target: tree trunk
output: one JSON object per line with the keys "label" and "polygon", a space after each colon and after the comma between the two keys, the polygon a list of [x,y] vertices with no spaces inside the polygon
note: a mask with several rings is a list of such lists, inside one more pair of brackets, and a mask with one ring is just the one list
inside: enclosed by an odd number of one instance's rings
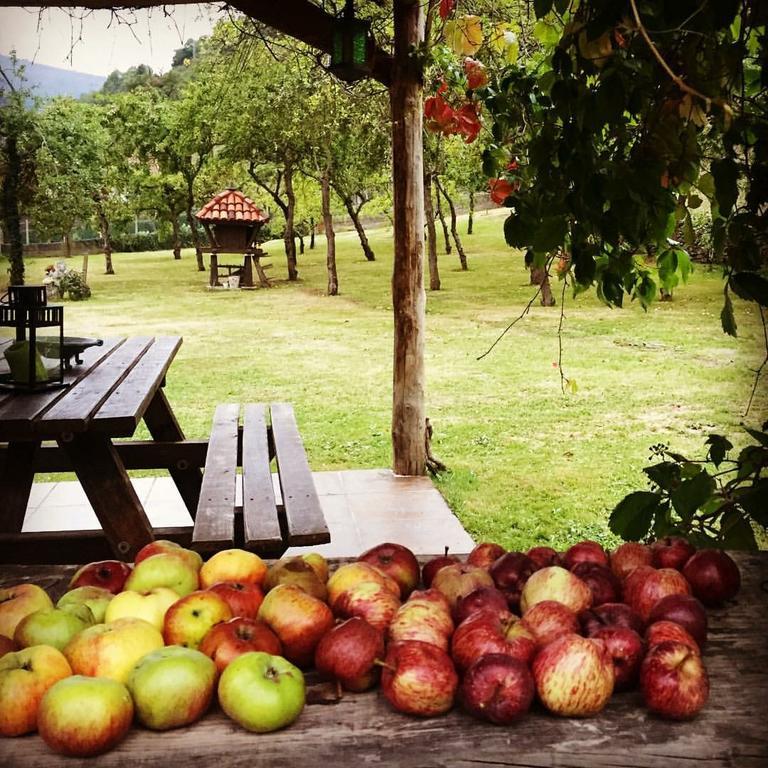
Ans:
{"label": "tree trunk", "polygon": [[171,223],[173,235],[173,256],[175,260],[181,260],[181,244],[180,229],[178,221],[178,216],[174,215],[171,216]]}
{"label": "tree trunk", "polygon": [[86,250],[86,252],[83,256],[82,268],[81,273],[82,271],[82,280],[84,284],[87,284],[88,273],[89,261],[89,256]]}
{"label": "tree trunk", "polygon": [[468,214],[467,231],[467,235],[473,235],[473,225],[475,206],[475,192],[470,190],[469,195],[469,207]]}
{"label": "tree trunk", "polygon": [[315,248],[315,241],[316,225],[314,217],[310,217],[310,240],[309,249],[312,250]]}
{"label": "tree trunk", "polygon": [[392,118],[394,261],[392,285],[394,329],[393,402],[392,431],[393,455],[393,471],[399,475],[422,475],[426,473],[426,455],[424,439],[425,417],[425,383],[424,360],[425,328],[425,293],[423,283],[424,230],[423,145],[422,97],[423,85],[423,65],[421,57],[415,55],[423,43],[424,15],[421,0],[394,0],[394,55],[390,101]]}
{"label": "tree trunk", "polygon": [[296,249],[294,235],[295,230],[294,225],[295,207],[296,203],[292,180],[293,176],[293,168],[290,162],[285,162],[284,175],[285,193],[287,204],[284,212],[286,221],[285,221],[284,244],[287,259],[288,281],[294,281],[298,279]]}
{"label": "tree trunk", "polygon": [[367,236],[360,220],[359,211],[355,209],[351,199],[347,195],[340,196],[357,232],[366,260],[371,262],[375,260],[375,255],[370,246]]}
{"label": "tree trunk", "polygon": [[99,223],[99,227],[102,240],[102,246],[105,257],[105,274],[110,275],[115,275],[112,260],[112,253],[110,224],[103,206],[101,194],[96,193],[94,197],[95,206]]}
{"label": "tree trunk", "polygon": [[441,286],[438,267],[438,262],[436,241],[437,239],[432,198],[432,174],[425,171],[424,178],[424,214],[426,225],[429,281],[430,290],[435,291],[440,290]]}
{"label": "tree trunk", "polygon": [[447,191],[440,181],[436,177],[436,184],[438,192],[438,196],[442,194],[449,206],[451,222],[451,232],[459,257],[462,270],[464,271],[468,270],[467,259],[457,231],[457,215],[454,203]]}
{"label": "tree trunk", "polygon": [[8,135],[5,142],[6,146],[7,166],[2,185],[2,198],[3,226],[8,239],[8,255],[10,266],[10,284],[17,285],[24,285],[24,269],[23,249],[21,233],[21,223],[18,204],[18,190],[21,171],[21,162],[18,151],[17,137]]}
{"label": "tree trunk", "polygon": [[305,251],[305,247],[304,238],[302,234],[296,231],[295,236],[299,241],[299,255],[303,255]]}
{"label": "tree trunk", "polygon": [[64,234],[65,252],[65,258],[71,258],[71,252],[72,248],[71,243],[71,229]]}
{"label": "tree trunk", "polygon": [[327,290],[328,296],[333,296],[338,295],[338,280],[336,267],[335,248],[335,234],[331,209],[331,201],[330,172],[327,167],[322,175],[321,182],[322,212],[326,237],[326,254],[328,286]]}
{"label": "tree trunk", "polygon": [[542,306],[554,306],[556,302],[552,292],[547,271],[545,267],[539,267],[531,266],[531,283],[541,287],[541,297],[540,302]]}
{"label": "tree trunk", "polygon": [[[437,181],[437,174],[434,175],[436,192],[435,199],[436,203],[435,210],[438,218],[441,224],[445,243],[445,253],[450,255],[451,249],[450,234],[443,214],[441,200],[439,183]],[[432,185],[430,179],[430,197],[429,201],[430,209],[432,206],[432,194],[431,189]],[[427,211],[425,209],[425,215],[428,215]],[[432,214],[432,218],[434,221],[434,214]]]}

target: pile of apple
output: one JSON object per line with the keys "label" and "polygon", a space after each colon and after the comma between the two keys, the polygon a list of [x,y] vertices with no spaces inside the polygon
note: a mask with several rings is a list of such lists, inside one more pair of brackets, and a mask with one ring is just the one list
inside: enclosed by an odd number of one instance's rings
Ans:
{"label": "pile of apple", "polygon": [[63,754],[88,757],[117,745],[134,723],[157,731],[188,725],[203,716],[215,697],[224,713],[249,731],[264,733],[289,725],[301,714],[306,696],[303,670],[315,669],[342,689],[361,693],[379,684],[388,703],[402,713],[429,717],[448,712],[457,700],[470,714],[497,724],[511,723],[527,712],[536,697],[547,710],[562,716],[590,716],[603,709],[613,692],[639,686],[650,711],[672,719],[691,719],[706,703],[710,685],[701,654],[707,635],[706,605],[719,605],[735,596],[741,584],[738,567],[724,551],[695,549],[683,538],[669,538],[647,545],[626,542],[609,555],[597,542],[582,541],[561,554],[546,546],[512,553],[493,543],[479,543],[464,561],[447,554],[421,564],[410,550],[400,544],[382,543],[330,573],[327,561],[317,553],[281,559],[269,567],[258,555],[237,548],[218,552],[204,562],[199,554],[167,541],[154,541],[139,552],[133,566],[117,561],[93,562],[78,569],[56,607],[43,589],[30,583],[0,590],[0,736],[15,736],[37,731],[52,750]]}

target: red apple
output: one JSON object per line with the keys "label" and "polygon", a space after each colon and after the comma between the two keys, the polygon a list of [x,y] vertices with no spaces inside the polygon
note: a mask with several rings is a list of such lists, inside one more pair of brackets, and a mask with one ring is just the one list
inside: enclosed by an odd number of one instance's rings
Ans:
{"label": "red apple", "polygon": [[509,609],[506,598],[502,592],[495,587],[481,587],[458,599],[455,614],[456,623],[460,624],[473,613],[478,610],[485,609],[491,609],[507,613]]}
{"label": "red apple", "polygon": [[614,689],[618,691],[632,689],[637,681],[640,665],[644,656],[645,648],[643,641],[639,634],[633,630],[625,627],[615,626],[608,626],[597,630],[590,636],[604,642],[612,659],[615,676]]}
{"label": "red apple", "polygon": [[104,560],[87,564],[78,569],[72,577],[68,586],[68,590],[83,586],[96,586],[104,588],[115,594],[122,590],[126,581],[132,570],[130,565],[124,562],[115,560]]}
{"label": "red apple", "polygon": [[544,600],[556,600],[564,604],[577,614],[591,606],[592,594],[588,586],[579,578],[564,568],[557,566],[549,566],[534,572],[528,579],[523,589],[520,600],[520,607],[524,613],[531,605]]}
{"label": "red apple", "polygon": [[184,548],[177,543],[169,540],[157,539],[142,547],[136,554],[134,558],[134,564],[138,564],[143,560],[155,554],[168,553],[175,554],[183,559],[187,560],[195,569],[199,571],[203,564],[203,560],[200,554],[193,550]]}
{"label": "red apple", "polygon": [[642,636],[646,625],[637,613],[624,603],[605,603],[592,609],[580,613],[578,617],[584,634],[590,636],[596,631],[605,626],[622,626],[633,630]]}
{"label": "red apple", "polygon": [[186,595],[169,607],[165,614],[163,625],[163,637],[166,645],[180,645],[197,650],[200,643],[208,631],[215,625],[233,618],[232,612],[227,602],[215,592],[204,590],[197,590]]}
{"label": "red apple", "polygon": [[607,603],[617,602],[621,595],[621,584],[619,580],[609,568],[594,562],[584,561],[575,564],[570,571],[588,585],[592,593],[592,607]]}
{"label": "red apple", "polygon": [[264,596],[262,590],[257,584],[250,582],[220,582],[208,588],[208,590],[217,594],[229,605],[234,617],[256,618]]}
{"label": "red apple", "polygon": [[368,563],[358,561],[343,564],[331,575],[327,583],[328,601],[329,606],[334,610],[336,601],[343,592],[355,585],[362,582],[376,582],[386,587],[395,596],[399,599],[401,594],[400,585],[388,575]]}
{"label": "red apple", "polygon": [[559,564],[559,555],[556,550],[548,546],[537,546],[528,550],[526,554],[535,564],[537,569]]}
{"label": "red apple", "polygon": [[451,709],[458,684],[458,677],[452,661],[444,651],[430,644],[417,641],[408,641],[400,643],[394,643],[389,646],[383,665],[381,682],[383,694],[389,703],[397,710],[404,713],[426,717],[440,715]]}
{"label": "red apple", "polygon": [[581,562],[593,562],[604,566],[609,567],[609,559],[607,554],[601,545],[597,542],[590,540],[585,540],[573,545],[562,554],[561,561],[561,565],[568,570],[572,570],[573,566]]}
{"label": "red apple", "polygon": [[502,654],[488,654],[481,657],[471,665],[464,675],[459,690],[459,699],[464,709],[477,718],[487,720],[496,724],[507,725],[522,717],[530,708],[535,692],[533,677],[527,665],[517,659]]}
{"label": "red apple", "polygon": [[441,568],[435,576],[432,582],[432,587],[443,593],[447,598],[452,610],[455,610],[459,598],[470,593],[479,587],[485,586],[494,587],[493,579],[487,570],[467,563],[459,563]]}
{"label": "red apple", "polygon": [[431,643],[447,651],[454,626],[447,600],[439,591],[431,590],[413,592],[410,597],[396,612],[388,628],[389,642],[399,642],[409,640],[417,640]]}
{"label": "red apple", "polygon": [[334,604],[334,614],[340,618],[349,618],[356,616],[363,618],[370,624],[383,632],[387,630],[401,604],[400,600],[386,587],[376,582],[361,582],[349,588],[338,597]]}
{"label": "red apple", "polygon": [[379,668],[375,662],[382,660],[385,654],[384,635],[382,631],[373,627],[362,618],[354,617],[335,626],[320,640],[315,651],[315,667],[323,675],[338,680],[345,689],[358,692],[367,690],[378,682]]}
{"label": "red apple", "polygon": [[411,592],[418,586],[420,578],[420,566],[413,552],[403,545],[392,543],[383,543],[367,550],[358,557],[359,561],[371,564],[394,579],[399,585],[402,599],[406,599]]}
{"label": "red apple", "polygon": [[522,622],[534,635],[539,647],[543,647],[561,635],[569,633],[579,633],[580,627],[577,615],[570,609],[558,601],[542,601],[532,606],[523,614]]}
{"label": "red apple", "polygon": [[630,604],[635,598],[637,592],[644,582],[647,577],[656,570],[653,566],[640,565],[632,570],[625,578],[623,584],[623,600],[626,604]]}
{"label": "red apple", "polygon": [[526,582],[533,572],[537,570],[535,563],[525,554],[518,552],[508,552],[500,557],[490,566],[489,570],[496,587],[505,595],[510,610],[517,611],[520,605],[520,597]]}
{"label": "red apple", "polygon": [[213,660],[220,674],[234,659],[246,652],[257,651],[263,652],[273,655],[282,655],[283,651],[281,642],[272,630],[263,622],[255,619],[243,617],[238,617],[216,624],[210,628],[201,641],[198,649]]}
{"label": "red apple", "polygon": [[690,633],[677,623],[671,621],[661,620],[648,625],[645,634],[645,640],[649,648],[664,642],[671,641],[686,645],[694,651],[700,654],[700,647]]}
{"label": "red apple", "polygon": [[435,574],[442,568],[448,565],[460,564],[461,560],[457,557],[449,554],[447,546],[443,555],[432,558],[423,565],[422,570],[422,582],[425,588],[430,588]]}
{"label": "red apple", "polygon": [[[690,594],[691,589],[687,581],[681,573],[675,569],[663,568],[647,573],[645,578],[633,585],[630,594],[625,594],[625,599],[632,609],[636,611],[644,621],[647,621],[651,611],[658,601],[669,595],[676,594]],[[634,574],[629,577],[634,579]]]}
{"label": "red apple", "polygon": [[624,542],[611,553],[610,558],[610,567],[612,571],[619,579],[623,581],[633,569],[641,565],[652,565],[653,558],[653,554],[649,547],[643,544],[636,542]]}
{"label": "red apple", "polygon": [[284,657],[294,664],[305,667],[312,664],[316,647],[320,640],[334,624],[334,617],[328,605],[307,593],[299,587],[289,584],[282,584],[267,593],[258,614],[258,618],[266,623],[278,637],[283,645]]}
{"label": "red apple", "polygon": [[614,685],[613,661],[603,641],[584,638],[575,634],[565,634],[543,648],[534,659],[532,670],[539,698],[547,709],[557,715],[578,717],[594,715],[603,709],[612,694]]}
{"label": "red apple", "polygon": [[659,621],[671,621],[678,624],[688,631],[700,648],[704,648],[707,639],[708,621],[706,611],[701,602],[691,595],[669,595],[658,602],[652,609],[648,619],[649,624]]}
{"label": "red apple", "polygon": [[683,574],[690,584],[694,595],[704,604],[710,606],[715,606],[734,598],[740,589],[741,581],[739,568],[730,556],[721,550],[707,549],[696,552],[683,566]]}
{"label": "red apple", "polygon": [[12,640],[18,624],[27,616],[39,610],[53,608],[53,603],[45,590],[35,584],[26,583],[0,589],[0,634]]}
{"label": "red apple", "polygon": [[507,655],[527,663],[532,659],[536,651],[537,644],[535,636],[523,623],[510,613],[505,616],[494,610],[481,610],[474,613],[457,627],[451,639],[451,657],[459,671],[464,671],[481,656],[490,653]]}
{"label": "red apple", "polygon": [[670,568],[681,570],[689,558],[693,555],[696,550],[694,546],[683,537],[672,536],[668,536],[653,542],[650,546],[653,556],[653,565],[657,568]]}
{"label": "red apple", "polygon": [[646,705],[653,712],[663,717],[676,720],[685,720],[693,718],[706,704],[709,694],[709,681],[706,669],[699,654],[684,644],[668,641],[650,648],[642,663],[640,671],[640,685]]}
{"label": "red apple", "polygon": [[469,564],[488,569],[492,564],[496,560],[507,552],[501,545],[491,542],[481,542],[475,546],[469,554],[466,561]]}

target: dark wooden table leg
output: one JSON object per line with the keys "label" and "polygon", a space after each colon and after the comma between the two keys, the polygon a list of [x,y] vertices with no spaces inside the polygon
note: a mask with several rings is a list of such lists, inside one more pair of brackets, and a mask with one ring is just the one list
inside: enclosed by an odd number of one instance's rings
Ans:
{"label": "dark wooden table leg", "polygon": [[68,455],[75,471],[116,556],[121,560],[132,561],[138,550],[154,538],[151,525],[120,458],[109,437],[98,433],[78,433],[58,440],[59,444]]}
{"label": "dark wooden table leg", "polygon": [[241,279],[241,285],[248,287],[253,287],[253,274],[250,254],[246,253],[244,257],[242,274]]}
{"label": "dark wooden table leg", "polygon": [[210,258],[210,267],[209,284],[212,288],[218,285],[218,257],[216,253],[212,251]]}
{"label": "dark wooden table leg", "polygon": [[0,474],[0,532],[7,533],[17,533],[21,531],[25,516],[34,477],[35,454],[40,446],[40,441],[18,442],[11,441],[8,446],[4,465]]}
{"label": "dark wooden table leg", "polygon": [[[184,434],[174,414],[162,389],[158,389],[150,403],[144,415],[144,420],[153,439],[160,441],[181,441],[185,439]],[[202,480],[202,474],[199,467],[187,466],[175,466],[168,469],[190,514],[194,519],[198,505]]]}

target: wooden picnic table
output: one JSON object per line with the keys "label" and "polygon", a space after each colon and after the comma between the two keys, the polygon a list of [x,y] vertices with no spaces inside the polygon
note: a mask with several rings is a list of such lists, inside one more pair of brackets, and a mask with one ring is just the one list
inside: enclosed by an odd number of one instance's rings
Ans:
{"label": "wooden picnic table", "polygon": [[[227,404],[223,423],[215,421],[210,440],[187,440],[163,391],[167,372],[181,344],[180,336],[109,339],[82,352],[82,362],[64,373],[67,388],[35,393],[0,392],[0,563],[64,563],[117,557],[130,562],[141,547],[155,538],[166,538],[207,551],[241,545],[267,556],[279,556],[288,546],[326,543],[330,539],[290,404],[245,406],[252,415],[242,429],[238,427],[239,404]],[[75,471],[103,530],[21,532],[35,473]],[[168,470],[195,524],[170,528],[153,528],[131,483],[127,470],[160,469]],[[282,494],[279,502],[273,494],[270,462],[276,461]],[[236,506],[236,487],[239,468],[243,471],[244,504]],[[130,440],[142,420],[150,432],[151,440]]]}
{"label": "wooden picnic table", "polygon": [[[456,708],[444,716],[425,720],[393,712],[379,690],[335,698],[329,685],[318,681],[309,673],[308,703],[298,720],[285,730],[261,735],[247,733],[214,707],[200,722],[174,731],[154,733],[135,726],[118,748],[100,757],[83,760],[54,756],[37,735],[0,740],[0,765],[9,768],[47,768],[89,766],[93,768],[219,766],[267,766],[274,768],[304,766],[372,765],[393,767],[576,766],[583,768],[683,768],[721,766],[764,768],[768,763],[768,732],[764,715],[768,691],[768,553],[733,553],[742,571],[743,586],[735,601],[720,609],[710,611],[710,634],[703,656],[711,678],[711,698],[702,712],[691,722],[671,722],[648,714],[637,691],[615,694],[602,714],[588,719],[557,718],[536,707],[518,723],[505,727],[484,724]],[[62,593],[75,566],[8,566],[0,570],[0,587],[27,580],[45,587],[55,597]]]}

